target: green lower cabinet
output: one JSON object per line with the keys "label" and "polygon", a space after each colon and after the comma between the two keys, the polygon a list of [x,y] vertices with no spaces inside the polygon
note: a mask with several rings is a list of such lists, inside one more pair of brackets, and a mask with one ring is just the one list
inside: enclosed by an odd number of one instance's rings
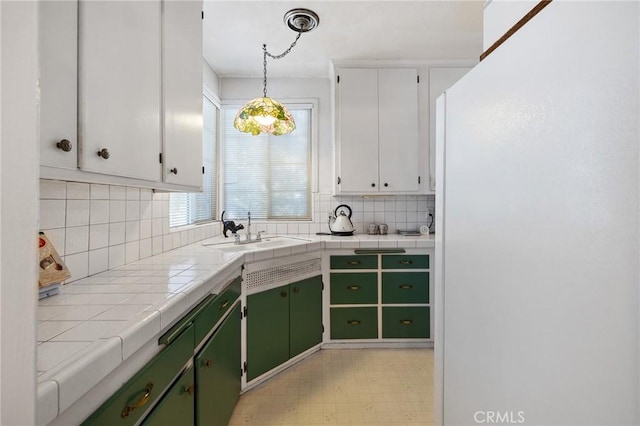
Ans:
{"label": "green lower cabinet", "polygon": [[330,308],[331,331],[330,334],[332,339],[372,339],[378,337],[378,326],[377,307],[358,307],[354,308]]}
{"label": "green lower cabinet", "polygon": [[124,426],[136,424],[145,412],[171,383],[193,355],[194,328],[191,324],[176,339],[151,360],[143,369],[139,371],[86,420],[82,425],[93,425]]}
{"label": "green lower cabinet", "polygon": [[430,338],[429,307],[382,307],[382,338]]}
{"label": "green lower cabinet", "polygon": [[289,358],[293,357],[322,342],[322,278],[318,276],[290,284],[289,287],[291,296],[289,308],[289,318],[290,322],[289,329]]}
{"label": "green lower cabinet", "polygon": [[420,303],[426,304],[429,303],[429,272],[382,272],[382,304],[389,304]]}
{"label": "green lower cabinet", "polygon": [[191,425],[195,425],[194,404],[195,384],[194,369],[192,365],[179,377],[178,381],[174,383],[151,413],[145,419],[142,424],[145,426],[164,426]]}
{"label": "green lower cabinet", "polygon": [[247,296],[247,382],[271,370],[287,361],[291,358],[322,342],[322,279],[320,275],[277,288]]}
{"label": "green lower cabinet", "polygon": [[192,425],[223,426],[228,424],[239,396],[241,388],[241,331],[240,304],[238,304],[206,343],[195,357],[195,379],[196,387],[195,412],[195,422],[178,422],[173,425]]}

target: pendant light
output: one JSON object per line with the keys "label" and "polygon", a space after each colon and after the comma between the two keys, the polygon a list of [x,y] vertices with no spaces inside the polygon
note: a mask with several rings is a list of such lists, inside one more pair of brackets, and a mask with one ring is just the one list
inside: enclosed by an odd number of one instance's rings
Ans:
{"label": "pendant light", "polygon": [[286,107],[276,100],[267,96],[267,57],[274,59],[280,59],[287,55],[295,45],[303,32],[308,32],[316,28],[319,23],[319,18],[316,13],[308,9],[293,9],[284,14],[284,22],[290,29],[298,33],[294,41],[289,48],[279,55],[274,55],[267,51],[266,44],[263,44],[263,97],[254,99],[246,103],[237,113],[234,122],[234,127],[242,132],[257,135],[261,133],[269,133],[277,136],[291,133],[295,128],[295,123],[293,117]]}

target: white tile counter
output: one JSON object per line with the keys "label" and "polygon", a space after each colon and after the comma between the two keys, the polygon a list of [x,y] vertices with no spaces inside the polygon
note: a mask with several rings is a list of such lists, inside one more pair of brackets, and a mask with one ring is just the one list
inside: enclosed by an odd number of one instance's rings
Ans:
{"label": "white tile counter", "polygon": [[[40,301],[37,313],[38,424],[48,424],[144,345],[155,338],[210,293],[219,294],[228,281],[238,274],[243,263],[326,249],[387,248],[434,248],[434,235],[413,237],[396,235],[375,236],[357,235],[349,237],[301,235],[276,238],[263,237],[270,243],[235,246],[223,237],[202,241],[70,283],[62,288],[60,294]],[[220,242],[228,244],[202,245]]]}

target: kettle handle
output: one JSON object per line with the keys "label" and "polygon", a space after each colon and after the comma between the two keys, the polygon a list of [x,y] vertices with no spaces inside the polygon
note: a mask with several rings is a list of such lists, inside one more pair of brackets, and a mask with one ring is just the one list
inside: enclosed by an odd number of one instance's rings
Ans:
{"label": "kettle handle", "polygon": [[342,205],[337,206],[335,210],[334,209],[334,214],[336,217],[338,213],[337,213],[340,208],[343,207],[347,207],[345,208],[349,211],[348,216],[349,220],[350,219],[352,215],[352,210],[349,206],[345,204],[340,204]]}

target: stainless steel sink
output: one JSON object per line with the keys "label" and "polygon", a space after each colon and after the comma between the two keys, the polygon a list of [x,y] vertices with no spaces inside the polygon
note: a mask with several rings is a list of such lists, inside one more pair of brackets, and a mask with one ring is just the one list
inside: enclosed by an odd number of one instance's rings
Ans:
{"label": "stainless steel sink", "polygon": [[310,240],[302,238],[283,236],[271,236],[267,237],[263,237],[262,241],[256,242],[238,244],[234,244],[234,241],[213,241],[209,240],[202,243],[203,246],[208,246],[223,252],[238,252],[255,250],[270,249],[292,245],[301,242],[309,242]]}

